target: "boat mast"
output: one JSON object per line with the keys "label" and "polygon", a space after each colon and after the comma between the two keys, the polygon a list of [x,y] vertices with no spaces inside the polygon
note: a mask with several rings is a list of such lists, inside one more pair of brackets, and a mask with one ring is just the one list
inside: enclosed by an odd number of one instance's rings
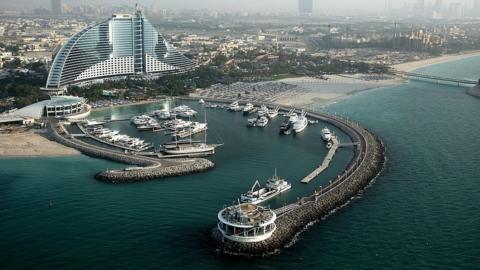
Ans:
{"label": "boat mast", "polygon": [[207,133],[208,127],[206,113],[206,109],[204,109],[204,115],[205,121],[204,119],[206,126],[205,126],[204,141],[205,146],[207,143]]}
{"label": "boat mast", "polygon": [[[192,132],[193,134],[191,127],[188,127],[189,131],[190,145],[192,144]],[[191,122],[191,118],[189,115],[189,122]]]}

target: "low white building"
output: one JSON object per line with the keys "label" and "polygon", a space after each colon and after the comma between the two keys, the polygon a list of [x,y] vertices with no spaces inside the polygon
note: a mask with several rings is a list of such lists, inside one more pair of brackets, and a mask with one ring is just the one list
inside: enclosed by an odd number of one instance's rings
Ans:
{"label": "low white building", "polygon": [[15,115],[21,117],[28,117],[36,119],[39,119],[47,117],[64,118],[84,118],[89,115],[91,109],[89,105],[86,104],[86,100],[84,98],[71,96],[51,96],[49,100],[46,100],[38,102],[20,109],[14,112]]}
{"label": "low white building", "polygon": [[222,210],[218,214],[218,221],[217,228],[222,234],[224,238],[235,242],[250,243],[263,241],[271,237],[276,228],[275,221],[277,217],[274,211],[254,204],[240,204],[238,205],[228,207]]}

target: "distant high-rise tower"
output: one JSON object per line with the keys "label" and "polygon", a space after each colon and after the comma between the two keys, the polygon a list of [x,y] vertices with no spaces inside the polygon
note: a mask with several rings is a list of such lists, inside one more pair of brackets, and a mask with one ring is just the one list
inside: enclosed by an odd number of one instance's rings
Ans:
{"label": "distant high-rise tower", "polygon": [[475,17],[480,17],[480,0],[474,0],[473,7],[473,13]]}
{"label": "distant high-rise tower", "polygon": [[385,13],[389,13],[390,12],[392,8],[391,4],[391,0],[385,0]]}
{"label": "distant high-rise tower", "polygon": [[414,10],[415,15],[420,17],[425,15],[425,1],[423,0],[417,0],[416,3],[415,8],[415,12]]}
{"label": "distant high-rise tower", "polygon": [[438,19],[442,18],[443,12],[444,12],[443,5],[443,1],[441,0],[436,0],[434,5],[433,7],[433,11],[432,18],[434,19]]}
{"label": "distant high-rise tower", "polygon": [[51,8],[52,14],[59,15],[63,13],[63,0],[51,0]]}
{"label": "distant high-rise tower", "polygon": [[441,12],[443,8],[443,4],[442,0],[437,0],[435,1],[435,5],[434,7],[435,11],[440,12]]}
{"label": "distant high-rise tower", "polygon": [[299,3],[299,13],[302,14],[312,14],[313,12],[313,0],[299,0],[298,5]]}

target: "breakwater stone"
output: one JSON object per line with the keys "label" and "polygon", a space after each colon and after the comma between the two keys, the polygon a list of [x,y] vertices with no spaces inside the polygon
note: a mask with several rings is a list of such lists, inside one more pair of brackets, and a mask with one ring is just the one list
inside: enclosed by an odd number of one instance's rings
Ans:
{"label": "breakwater stone", "polygon": [[48,135],[50,139],[66,146],[76,149],[84,154],[92,157],[99,158],[132,165],[141,166],[133,170],[121,170],[100,172],[95,177],[97,180],[111,183],[125,183],[152,180],[160,178],[178,176],[202,172],[214,168],[215,164],[209,160],[200,158],[176,161],[174,160],[164,160],[164,162],[152,158],[127,154],[103,148],[83,142],[74,138],[69,139],[63,126],[51,124]]}

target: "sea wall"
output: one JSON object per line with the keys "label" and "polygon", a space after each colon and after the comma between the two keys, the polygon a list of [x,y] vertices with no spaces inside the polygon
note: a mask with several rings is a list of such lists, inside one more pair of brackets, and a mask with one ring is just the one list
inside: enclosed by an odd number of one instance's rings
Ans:
{"label": "sea wall", "polygon": [[209,160],[205,159],[195,159],[187,163],[182,164],[178,163],[175,165],[171,165],[167,167],[163,167],[160,165],[146,167],[140,170],[132,170],[128,171],[124,170],[108,171],[99,173],[94,177],[98,180],[112,183],[119,183],[134,182],[150,180],[160,178],[175,176],[185,175],[194,173],[201,172],[214,168],[215,164]]}
{"label": "sea wall", "polygon": [[75,149],[86,155],[93,157],[143,167],[136,170],[121,170],[100,172],[95,176],[96,180],[113,183],[122,183],[144,181],[167,177],[178,176],[196,173],[208,170],[214,168],[215,164],[209,160],[200,158],[183,160],[158,160],[154,158],[126,154],[108,149],[89,144],[69,136],[62,125],[55,123],[50,123],[48,137],[52,140],[64,145]]}

